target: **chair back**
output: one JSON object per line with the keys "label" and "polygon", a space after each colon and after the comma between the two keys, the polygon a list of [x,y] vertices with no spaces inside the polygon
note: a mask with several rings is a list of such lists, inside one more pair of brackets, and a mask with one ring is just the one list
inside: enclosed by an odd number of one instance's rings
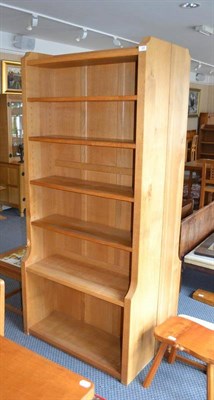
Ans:
{"label": "chair back", "polygon": [[4,336],[4,332],[5,316],[5,284],[3,280],[1,278],[0,281],[0,335],[3,336]]}
{"label": "chair back", "polygon": [[202,169],[201,189],[200,202],[200,208],[204,206],[205,202],[205,194],[208,193],[211,195],[211,200],[214,192],[214,160],[206,159],[203,160]]}
{"label": "chair back", "polygon": [[198,142],[198,135],[194,135],[192,141],[190,152],[190,161],[195,161],[197,158]]}

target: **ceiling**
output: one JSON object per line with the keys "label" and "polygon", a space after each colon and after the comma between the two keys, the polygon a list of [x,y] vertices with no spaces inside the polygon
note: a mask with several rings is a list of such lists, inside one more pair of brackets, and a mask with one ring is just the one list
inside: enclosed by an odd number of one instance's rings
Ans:
{"label": "ceiling", "polygon": [[[3,31],[66,44],[83,47],[87,49],[105,49],[114,47],[112,36],[125,38],[131,42],[120,39],[121,43],[124,47],[136,45],[143,37],[152,35],[188,48],[190,52],[191,58],[214,66],[214,35],[207,36],[195,31],[194,26],[207,25],[214,28],[214,0],[196,0],[200,7],[192,9],[185,9],[178,6],[185,1],[171,0],[0,0],[0,30]],[[38,26],[29,31],[25,29],[31,20],[31,11],[38,15]],[[75,38],[82,32],[81,27],[89,28],[87,38],[78,43]],[[4,4],[23,9],[29,13],[18,10],[3,7]],[[93,30],[106,33],[110,36],[94,32]],[[202,65],[206,68],[210,70],[210,66]],[[195,67],[197,63],[193,63],[191,67]]]}

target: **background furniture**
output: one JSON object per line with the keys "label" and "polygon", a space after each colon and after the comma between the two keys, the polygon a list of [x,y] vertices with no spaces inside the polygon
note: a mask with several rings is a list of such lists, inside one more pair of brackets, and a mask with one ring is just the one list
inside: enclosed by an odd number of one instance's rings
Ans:
{"label": "background furniture", "polygon": [[168,347],[171,346],[171,351],[169,357],[169,363],[173,363],[176,357],[181,360],[191,365],[197,366],[201,369],[205,369],[202,364],[177,355],[177,351],[182,351],[187,353],[206,363],[207,365],[207,400],[212,400],[214,396],[214,350],[213,346],[214,334],[214,324],[208,323],[204,321],[197,319],[197,322],[183,316],[176,316],[168,319],[163,323],[155,328],[154,333],[155,338],[160,342],[160,346],[156,356],[147,376],[143,384],[144,387],[148,387],[151,383],[159,366]]}
{"label": "background furniture", "polygon": [[14,207],[19,209],[20,216],[24,216],[24,211],[26,207],[25,196],[25,189],[24,176],[25,174],[24,169],[24,165],[16,162],[10,162],[8,163],[4,162],[0,162],[0,184],[5,186],[5,190],[0,192],[0,204],[1,210],[3,205]]}
{"label": "background furniture", "polygon": [[[179,252],[179,256],[181,260],[184,260],[183,266],[199,268],[199,269],[203,266],[193,262],[189,259],[188,263],[185,263],[185,256],[190,252],[209,236],[214,230],[214,201],[208,205],[198,210],[192,214],[183,219],[181,223],[180,237]],[[200,256],[194,257],[200,261]],[[208,271],[206,269],[202,271]]]}
{"label": "background furniture", "polygon": [[205,113],[200,113],[199,120],[199,130],[202,125],[210,124],[208,125],[214,125],[214,113],[210,113],[204,112]]}
{"label": "background furniture", "polygon": [[128,384],[151,359],[154,353],[153,326],[176,311],[178,302],[180,271],[180,262],[177,255],[181,213],[189,80],[189,55],[187,50],[154,38],[146,38],[138,48],[123,49],[56,56],[29,54],[23,59],[22,68],[24,79],[25,153],[28,193],[28,241],[30,248],[23,270],[24,290],[24,319],[26,331],[86,361],[119,379],[124,383]]}
{"label": "background furniture", "polygon": [[[20,261],[20,265],[11,264],[7,258],[9,259],[10,258],[15,255],[22,257],[25,250],[25,247],[17,247],[19,248],[12,249],[6,252],[0,254],[0,274],[20,282],[20,288],[11,291],[6,294],[6,298],[8,298],[14,295],[19,292],[21,292],[21,263]],[[18,314],[22,314],[22,310],[13,306],[10,304],[5,304],[5,307],[11,311],[16,313]]]}
{"label": "background furniture", "polygon": [[6,205],[18,208],[22,217],[24,215],[25,203],[24,178],[24,164],[19,162],[20,160],[20,146],[23,145],[22,111],[22,97],[18,94],[0,94],[0,118],[1,122],[0,127],[0,185],[4,185],[7,189],[3,192],[0,192],[0,207]]}
{"label": "background furniture", "polygon": [[0,365],[1,387],[1,400],[13,400],[15,395],[16,399],[35,400],[57,399],[68,400],[74,399],[77,400],[92,400],[94,396],[94,384],[87,379],[66,369],[59,365],[3,337],[0,337]]}
{"label": "background furniture", "polygon": [[208,124],[205,125],[202,125],[202,126],[199,131],[198,154],[198,158],[214,159],[214,125]]}
{"label": "background furniture", "polygon": [[206,201],[210,202],[213,200],[214,188],[214,159],[213,161],[209,160],[203,160],[202,169],[201,187],[200,204],[200,208],[204,206]]}
{"label": "background furniture", "polygon": [[5,284],[3,280],[1,278],[0,280],[0,335],[4,336],[4,330],[5,312]]}

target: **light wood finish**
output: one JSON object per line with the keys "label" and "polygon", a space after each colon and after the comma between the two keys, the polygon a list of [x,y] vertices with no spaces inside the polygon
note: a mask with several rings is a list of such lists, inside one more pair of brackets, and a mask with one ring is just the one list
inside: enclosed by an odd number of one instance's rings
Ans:
{"label": "light wood finish", "polygon": [[94,384],[89,380],[80,375],[76,374],[53,362],[3,337],[0,337],[0,364],[1,386],[1,400],[13,400],[15,395],[16,399],[35,400],[57,399],[66,400],[92,400],[94,396]]}
{"label": "light wood finish", "polygon": [[208,198],[208,202],[212,202],[213,201],[214,187],[214,160],[203,160],[202,169],[201,189],[200,200],[199,208],[200,206],[200,208],[204,206],[206,201],[206,194]]}
{"label": "light wood finish", "polygon": [[0,335],[3,336],[4,336],[4,332],[5,318],[5,284],[3,280],[1,278],[0,281]]}
{"label": "light wood finish", "polygon": [[95,266],[78,261],[65,258],[65,257],[55,255],[53,256],[29,266],[28,271],[40,276],[61,284],[110,302],[122,306],[124,305],[124,298],[128,290],[128,278],[116,272],[109,274],[109,272],[105,270],[98,270]]}
{"label": "light wood finish", "polygon": [[213,159],[214,159],[214,125],[208,124],[206,125],[202,125],[199,132],[198,154],[198,158]]}
{"label": "light wood finish", "polygon": [[154,360],[153,364],[142,385],[146,388],[150,385],[161,362],[168,345],[172,347],[173,351],[172,355],[170,359],[170,363],[174,361],[177,350],[183,351],[199,359],[207,364],[207,400],[212,400],[214,396],[213,376],[214,360],[214,349],[213,345],[214,337],[214,331],[188,319],[179,316],[177,317],[172,317],[168,319],[163,323],[155,328],[154,333],[155,338],[161,343],[159,350]]}
{"label": "light wood finish", "polygon": [[72,178],[53,176],[49,177],[41,178],[36,180],[32,180],[30,183],[33,185],[43,186],[59,190],[86,194],[95,196],[125,201],[134,202],[134,196],[133,189],[128,187],[124,187],[117,185],[103,184],[105,183],[88,181]]}
{"label": "light wood finish", "polygon": [[0,192],[0,208],[4,205],[13,207],[19,209],[20,216],[24,217],[24,211],[26,207],[25,200],[25,186],[24,179],[25,181],[24,172],[24,164],[16,162],[0,162],[0,184],[5,185],[5,190]]}
{"label": "light wood finish", "polygon": [[180,264],[178,257],[178,246],[181,212],[189,83],[189,55],[187,50],[154,38],[145,38],[140,48],[124,49],[56,56],[49,56],[32,53],[25,56],[22,65],[25,120],[25,158],[27,162],[27,187],[28,211],[27,225],[29,251],[23,267],[23,294],[25,330],[113,375],[127,385],[153,357],[155,345],[152,335],[152,329],[157,323],[176,312],[179,292]]}

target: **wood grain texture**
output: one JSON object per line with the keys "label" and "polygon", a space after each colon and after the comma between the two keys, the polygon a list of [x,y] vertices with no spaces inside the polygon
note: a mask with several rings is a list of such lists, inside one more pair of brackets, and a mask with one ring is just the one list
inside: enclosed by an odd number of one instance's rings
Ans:
{"label": "wood grain texture", "polygon": [[62,176],[52,176],[48,177],[42,178],[30,181],[32,185],[48,187],[54,189],[73,192],[80,193],[101,197],[120,200],[124,201],[133,202],[134,200],[133,194],[133,190],[130,188],[117,185],[104,184],[101,182],[93,182],[85,180],[67,178]]}
{"label": "wood grain texture", "polygon": [[58,255],[54,255],[46,259],[40,261],[28,267],[27,271],[31,272],[37,275],[61,284],[75,289],[88,294],[93,295],[98,298],[123,306],[124,304],[124,298],[128,289],[129,283],[128,278],[116,273],[110,272],[99,268],[89,263],[87,264],[80,261],[74,260]]}
{"label": "wood grain texture", "polygon": [[[1,400],[10,400],[14,399],[14,393],[17,400],[25,399],[30,400],[56,398],[63,400],[92,400],[94,396],[94,385],[90,380],[72,372],[19,345],[5,338],[0,337],[0,363],[1,385]],[[88,382],[88,387],[84,388],[81,384],[82,379]]]}
{"label": "wood grain texture", "polygon": [[118,140],[109,138],[109,139],[104,140],[95,138],[91,138],[71,137],[60,135],[53,135],[51,136],[33,136],[28,139],[31,141],[45,142],[54,143],[70,144],[77,145],[93,146],[102,147],[109,147],[128,148],[133,149],[136,147],[135,143],[131,142],[127,140]]}
{"label": "wood grain texture", "polygon": [[53,215],[41,219],[32,221],[32,225],[45,229],[57,232],[65,235],[77,237],[94,242],[97,242],[101,244],[110,246],[128,251],[132,251],[130,234],[128,232],[108,227],[109,226],[100,225],[60,215]]}

